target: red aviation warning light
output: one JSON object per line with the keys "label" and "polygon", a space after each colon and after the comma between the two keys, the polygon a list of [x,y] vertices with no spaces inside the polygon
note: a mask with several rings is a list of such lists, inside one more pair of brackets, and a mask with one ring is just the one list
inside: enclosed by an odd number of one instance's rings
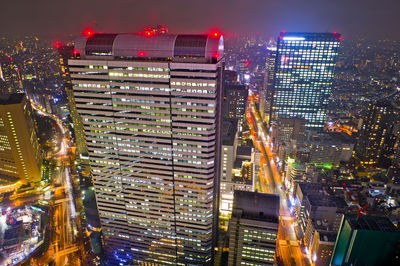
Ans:
{"label": "red aviation warning light", "polygon": [[60,49],[62,45],[63,44],[59,41],[56,41],[55,43],[55,47],[56,49]]}
{"label": "red aviation warning light", "polygon": [[154,35],[155,34],[151,31],[148,30],[144,32],[144,35],[148,37],[150,37]]}
{"label": "red aviation warning light", "polygon": [[90,37],[92,37],[96,32],[91,28],[90,27],[86,28],[83,32],[83,35],[89,38]]}
{"label": "red aviation warning light", "polygon": [[218,29],[214,28],[212,28],[209,34],[210,37],[214,38],[218,38],[222,36],[221,30],[220,32]]}
{"label": "red aviation warning light", "polygon": [[137,53],[139,54],[138,55],[142,57],[146,55],[146,52],[141,51]]}

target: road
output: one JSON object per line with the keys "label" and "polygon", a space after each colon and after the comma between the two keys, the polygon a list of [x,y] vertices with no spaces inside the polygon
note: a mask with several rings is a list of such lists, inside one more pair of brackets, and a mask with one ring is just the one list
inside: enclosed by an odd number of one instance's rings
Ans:
{"label": "road", "polygon": [[292,220],[287,201],[286,193],[283,189],[281,176],[275,162],[276,161],[275,156],[271,151],[269,137],[266,133],[261,119],[255,107],[253,96],[249,96],[249,106],[246,118],[250,128],[251,135],[256,146],[261,153],[260,165],[261,167],[260,175],[258,176],[261,190],[264,193],[271,193],[280,195],[280,223],[278,235],[278,241],[277,245],[278,249],[278,255],[281,261],[285,265],[310,265],[309,260],[302,252],[298,240],[294,231]]}
{"label": "road", "polygon": [[52,232],[48,251],[39,259],[40,263],[48,264],[52,260],[56,266],[71,265],[81,265],[80,252],[78,254],[80,243],[77,238],[78,229],[77,231],[75,204],[72,189],[72,184],[69,169],[66,164],[69,159],[67,155],[68,149],[68,144],[66,138],[66,131],[61,121],[56,117],[43,111],[39,107],[32,103],[33,108],[37,110],[39,114],[47,116],[53,119],[59,127],[61,133],[61,137],[59,140],[59,147],[58,152],[54,154],[54,158],[59,166],[59,170],[55,174],[54,181],[55,185],[52,206],[53,208],[52,217],[50,217],[50,231]]}
{"label": "road", "polygon": [[[64,265],[68,262],[71,262],[73,258],[68,254],[72,253],[66,253],[65,250],[71,250],[77,247],[75,240],[74,234],[73,227],[74,220],[71,211],[71,204],[72,204],[68,195],[67,187],[68,169],[63,167],[60,173],[61,177],[62,186],[56,188],[54,196],[54,229],[53,246],[55,254],[55,265]],[[75,265],[80,262],[74,262],[74,266]]]}

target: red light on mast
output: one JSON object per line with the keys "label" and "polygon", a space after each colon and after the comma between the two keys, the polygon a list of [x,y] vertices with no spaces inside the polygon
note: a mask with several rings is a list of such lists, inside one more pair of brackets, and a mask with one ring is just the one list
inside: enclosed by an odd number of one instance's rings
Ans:
{"label": "red light on mast", "polygon": [[55,44],[55,48],[58,49],[60,49],[62,45],[60,41],[57,41]]}
{"label": "red light on mast", "polygon": [[343,38],[340,36],[337,38],[340,40]]}
{"label": "red light on mast", "polygon": [[336,31],[332,33],[335,35],[338,33]]}
{"label": "red light on mast", "polygon": [[146,52],[141,51],[137,53],[139,54],[138,55],[142,57],[146,55]]}
{"label": "red light on mast", "polygon": [[91,28],[87,28],[83,31],[83,35],[89,38],[90,37],[92,37],[96,32]]}
{"label": "red light on mast", "polygon": [[218,29],[211,29],[211,31],[209,35],[210,37],[214,38],[218,38],[223,35],[222,34]]}
{"label": "red light on mast", "polygon": [[153,35],[153,32],[149,31],[145,31],[144,34],[145,36],[149,37]]}

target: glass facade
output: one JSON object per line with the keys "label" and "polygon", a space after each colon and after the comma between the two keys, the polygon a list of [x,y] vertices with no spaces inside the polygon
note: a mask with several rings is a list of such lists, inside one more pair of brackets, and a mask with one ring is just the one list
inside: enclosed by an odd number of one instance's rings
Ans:
{"label": "glass facade", "polygon": [[331,33],[281,33],[278,40],[278,49],[275,64],[275,74],[273,98],[272,113],[272,119],[276,120],[279,118],[292,118],[297,117],[307,119],[306,129],[322,129],[326,120],[326,109],[331,91],[334,77],[334,72],[341,38],[339,34]]}
{"label": "glass facade", "polygon": [[138,265],[144,263],[153,263],[150,265],[209,265],[212,261],[215,215],[217,195],[214,190],[218,187],[216,175],[216,168],[218,145],[217,122],[220,111],[219,89],[220,66],[216,64],[207,64],[160,62],[85,60],[70,60],[70,68],[77,110],[82,118],[92,170],[97,202],[105,243],[105,247],[110,263],[120,263],[124,265]]}

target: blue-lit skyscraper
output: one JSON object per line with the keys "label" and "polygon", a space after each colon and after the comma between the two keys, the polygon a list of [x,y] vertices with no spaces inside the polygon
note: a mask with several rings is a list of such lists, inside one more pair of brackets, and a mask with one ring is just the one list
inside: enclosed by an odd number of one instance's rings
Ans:
{"label": "blue-lit skyscraper", "polygon": [[307,119],[306,129],[322,129],[326,120],[326,108],[331,90],[334,77],[334,72],[341,38],[340,34],[334,33],[288,33],[282,32],[279,37],[278,42],[278,49],[275,64],[275,70],[274,91],[272,109],[272,121],[281,118],[291,118],[298,117]]}

